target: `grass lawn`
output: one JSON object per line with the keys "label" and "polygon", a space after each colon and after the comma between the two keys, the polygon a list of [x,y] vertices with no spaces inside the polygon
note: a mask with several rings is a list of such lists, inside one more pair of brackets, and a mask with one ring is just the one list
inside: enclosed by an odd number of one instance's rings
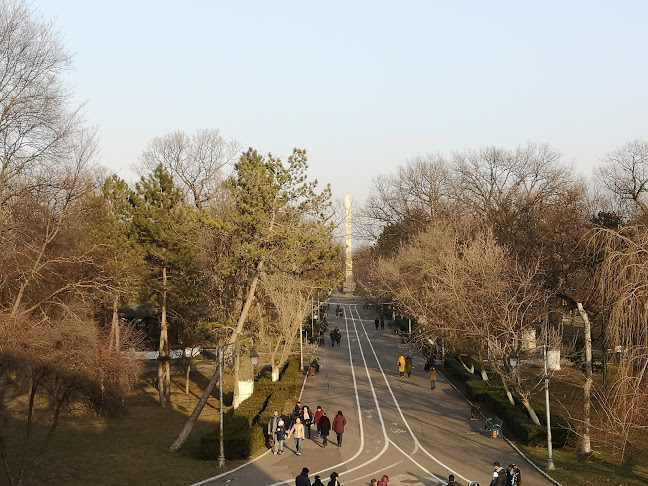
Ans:
{"label": "grass lawn", "polygon": [[[179,373],[173,376],[172,405],[161,408],[151,379],[143,379],[126,399],[126,411],[123,417],[106,420],[84,416],[66,418],[58,427],[41,463],[37,467],[34,484],[58,486],[85,485],[174,485],[188,485],[237,466],[240,462],[228,461],[226,468],[220,469],[215,461],[205,461],[200,458],[200,437],[218,426],[219,412],[217,398],[211,398],[181,451],[173,454],[167,449],[175,439],[195,405],[214,369],[214,365],[206,363],[193,373],[189,395],[184,394],[184,376]],[[9,450],[15,459],[17,434],[25,429],[19,424],[8,429],[11,441]],[[226,373],[224,390],[232,392],[232,377]],[[48,424],[37,425],[36,435],[42,437]],[[6,479],[3,474],[0,484]],[[218,393],[217,386],[214,395]]]}

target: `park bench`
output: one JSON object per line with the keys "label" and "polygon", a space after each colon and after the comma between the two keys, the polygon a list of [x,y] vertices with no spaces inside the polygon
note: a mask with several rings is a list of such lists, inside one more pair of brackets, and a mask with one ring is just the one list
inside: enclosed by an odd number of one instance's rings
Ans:
{"label": "park bench", "polygon": [[502,429],[503,421],[497,417],[493,418],[487,418],[485,422],[484,430],[490,437],[495,438],[502,436]]}

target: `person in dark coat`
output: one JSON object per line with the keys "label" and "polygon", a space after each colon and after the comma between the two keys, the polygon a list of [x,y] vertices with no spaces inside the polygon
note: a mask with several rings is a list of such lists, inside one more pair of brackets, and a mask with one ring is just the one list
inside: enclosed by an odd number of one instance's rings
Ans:
{"label": "person in dark coat", "polygon": [[411,377],[411,373],[413,368],[413,362],[411,357],[409,356],[407,356],[405,360],[405,369],[407,373],[407,378]]}
{"label": "person in dark coat", "polygon": [[321,417],[320,416],[319,423],[320,433],[323,439],[323,446],[326,447],[328,442],[328,436],[330,432],[331,428],[331,424],[330,420],[324,411]]}
{"label": "person in dark coat", "polygon": [[337,446],[341,448],[342,442],[342,437],[344,432],[344,428],[346,424],[346,420],[343,415],[341,410],[339,410],[333,421],[332,429],[337,435]]}
{"label": "person in dark coat", "polygon": [[455,482],[455,477],[452,473],[451,475],[450,473],[447,486],[462,486],[456,480]]}
{"label": "person in dark coat", "polygon": [[338,480],[339,475],[336,472],[332,472],[330,476],[331,480],[329,481],[328,486],[340,486],[340,484]]}
{"label": "person in dark coat", "polygon": [[304,467],[302,470],[301,474],[296,477],[295,480],[295,486],[312,486],[310,480],[308,476],[309,472],[309,469]]}
{"label": "person in dark coat", "polygon": [[312,486],[326,486],[322,482],[319,475],[315,475],[315,480],[312,484]]}
{"label": "person in dark coat", "polygon": [[375,327],[377,331],[379,328],[379,320],[377,317],[375,320]]}
{"label": "person in dark coat", "polygon": [[336,334],[335,330],[332,330],[330,334],[332,348],[333,347],[335,346],[336,338]]}
{"label": "person in dark coat", "polygon": [[493,471],[494,469],[492,480],[489,486],[506,486],[506,473],[505,469],[497,461],[493,463]]}

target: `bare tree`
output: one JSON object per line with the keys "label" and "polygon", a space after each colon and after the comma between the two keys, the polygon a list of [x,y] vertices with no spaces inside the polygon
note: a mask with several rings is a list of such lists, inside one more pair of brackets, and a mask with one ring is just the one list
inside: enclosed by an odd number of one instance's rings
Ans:
{"label": "bare tree", "polygon": [[[120,406],[122,396],[138,378],[139,364],[135,359],[128,359],[121,352],[105,348],[105,338],[85,313],[86,309],[72,307],[58,319],[35,319],[25,315],[17,316],[2,313],[0,331],[0,419],[0,451],[4,472],[11,486],[17,486],[30,483],[63,415],[82,408],[103,414],[115,413],[115,406]],[[51,422],[48,432],[40,444],[34,442],[33,428],[37,413],[50,410]],[[25,431],[21,447],[13,449],[7,448],[7,439],[3,432],[6,424],[21,428]],[[25,394],[28,400],[15,400],[15,396]]]}
{"label": "bare tree", "polygon": [[629,200],[636,204],[644,216],[648,216],[648,206],[645,199],[648,191],[648,141],[637,139],[626,144],[605,157],[603,166],[599,168],[598,175],[601,182],[615,197],[621,200]]}
{"label": "bare tree", "polygon": [[647,429],[648,383],[648,336],[645,325],[648,318],[648,289],[646,285],[648,281],[648,229],[644,226],[628,226],[619,231],[609,230],[600,230],[592,241],[598,251],[603,254],[603,260],[597,275],[597,281],[600,293],[604,299],[603,304],[608,311],[607,318],[606,340],[608,345],[621,351],[617,355],[616,371],[603,402],[610,427],[614,427],[620,440],[618,445],[619,463],[623,460],[633,431]]}
{"label": "bare tree", "polygon": [[272,311],[259,324],[258,341],[268,347],[270,360],[272,368],[272,381],[278,381],[281,368],[287,361],[300,337],[300,330],[305,319],[309,314],[311,307],[311,300],[309,290],[305,282],[291,276],[279,273],[267,274],[263,277],[262,285],[264,293],[273,307]]}
{"label": "bare tree", "polygon": [[215,202],[222,185],[224,178],[223,170],[225,166],[234,162],[240,154],[242,146],[235,140],[226,140],[220,134],[219,130],[210,130],[205,129],[196,131],[192,136],[180,131],[176,131],[152,140],[140,158],[141,165],[140,176],[153,171],[160,164],[171,174],[178,185],[184,192],[185,200],[192,202],[199,209],[204,209]]}

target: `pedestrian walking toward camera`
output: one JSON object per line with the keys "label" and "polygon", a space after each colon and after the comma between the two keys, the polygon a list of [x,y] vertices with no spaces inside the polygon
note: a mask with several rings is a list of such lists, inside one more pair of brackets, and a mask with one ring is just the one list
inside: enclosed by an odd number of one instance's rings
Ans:
{"label": "pedestrian walking toward camera", "polygon": [[323,484],[319,475],[315,475],[315,480],[312,484],[312,486],[325,486],[324,483]]}
{"label": "pedestrian walking toward camera", "polygon": [[308,439],[311,439],[311,429],[310,427],[313,419],[312,415],[308,406],[304,405],[302,409],[302,422]]}
{"label": "pedestrian walking toward camera", "polygon": [[397,366],[398,364],[398,370],[400,375],[400,379],[404,377],[405,367],[406,366],[405,357],[401,355],[398,360]]}
{"label": "pedestrian walking toward camera", "polygon": [[268,440],[270,447],[273,447],[274,452],[274,440],[278,424],[280,418],[277,410],[275,410],[272,417],[269,420],[267,428]]}
{"label": "pedestrian walking toward camera", "polygon": [[332,348],[333,347],[335,346],[336,338],[336,334],[335,329],[331,331],[330,336]]}
{"label": "pedestrian walking toward camera", "polygon": [[292,434],[295,440],[296,451],[296,455],[301,455],[302,443],[303,439],[305,438],[304,433],[304,427],[302,423],[301,418],[297,417],[287,436],[289,439]]}
{"label": "pedestrian walking toward camera", "polygon": [[383,475],[380,481],[378,481],[377,486],[388,486],[389,478],[387,475]]}
{"label": "pedestrian walking toward camera", "polygon": [[295,480],[295,486],[312,486],[310,480],[308,476],[309,472],[308,468],[304,467],[302,470],[301,474],[296,477]]}
{"label": "pedestrian walking toward camera", "polygon": [[343,415],[341,410],[339,410],[334,418],[332,428],[335,433],[336,433],[337,437],[337,446],[341,449],[343,435],[346,423],[346,419]]}
{"label": "pedestrian walking toward camera", "polygon": [[522,485],[522,481],[521,472],[518,466],[517,466],[513,464],[512,467],[511,482],[511,486],[520,486]]}
{"label": "pedestrian walking toward camera", "polygon": [[489,486],[506,486],[506,473],[503,467],[501,467],[499,462],[493,462],[493,473],[492,480]]}
{"label": "pedestrian walking toward camera", "polygon": [[339,476],[338,473],[334,472],[330,474],[330,480],[327,486],[340,486],[340,482],[338,480]]}
{"label": "pedestrian walking toward camera", "polygon": [[291,423],[295,423],[294,422],[296,418],[301,416],[302,404],[300,401],[297,401],[292,413],[291,414]]}
{"label": "pedestrian walking toward camera", "polygon": [[429,377],[431,390],[433,390],[436,388],[437,372],[436,368],[433,366],[431,366],[429,372]]}
{"label": "pedestrian walking toward camera", "polygon": [[275,433],[275,444],[273,448],[273,454],[280,454],[280,455],[284,453],[284,445],[286,437],[287,432],[286,430],[284,420],[280,419],[277,426]]}
{"label": "pedestrian walking toward camera", "polygon": [[337,327],[336,330],[336,342],[338,347],[340,346],[341,342],[342,334],[341,336],[341,332]]}
{"label": "pedestrian walking toward camera", "polygon": [[319,421],[320,432],[323,439],[323,446],[326,447],[328,442],[328,436],[330,432],[331,428],[331,423],[328,417],[326,412],[324,412]]}
{"label": "pedestrian walking toward camera", "polygon": [[385,330],[384,329],[385,322],[383,317],[381,317],[380,322],[381,330]]}
{"label": "pedestrian walking toward camera", "polygon": [[462,486],[457,482],[455,480],[455,476],[452,474],[450,474],[448,479],[448,483],[447,486]]}
{"label": "pedestrian walking toward camera", "polygon": [[375,320],[375,327],[377,331],[379,328],[379,320],[377,317]]}
{"label": "pedestrian walking toward camera", "polygon": [[413,364],[412,359],[410,356],[407,356],[405,360],[405,367],[407,374],[407,378],[411,377],[411,373],[413,368]]}
{"label": "pedestrian walking toward camera", "polygon": [[321,433],[319,421],[324,413],[324,411],[321,406],[317,406],[317,408],[314,414],[313,419],[314,424],[315,422],[317,432],[318,434],[318,439],[321,435]]}

